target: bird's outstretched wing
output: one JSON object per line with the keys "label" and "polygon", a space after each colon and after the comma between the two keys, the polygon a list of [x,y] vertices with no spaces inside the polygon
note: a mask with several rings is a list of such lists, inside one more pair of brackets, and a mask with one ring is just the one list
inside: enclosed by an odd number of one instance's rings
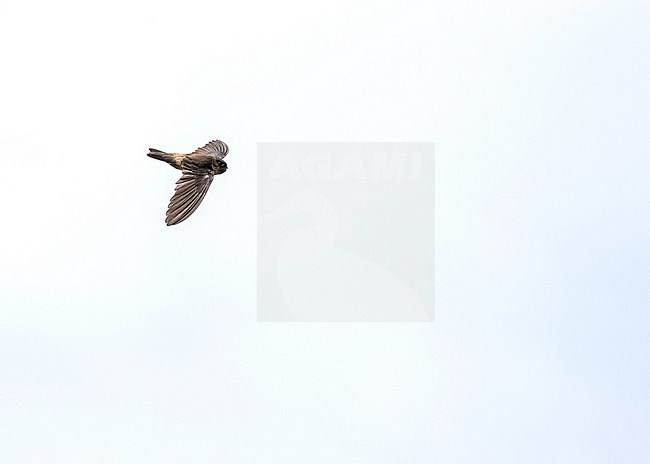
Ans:
{"label": "bird's outstretched wing", "polygon": [[166,223],[168,226],[177,224],[188,218],[199,206],[206,194],[213,180],[213,173],[207,170],[194,171],[184,170],[182,176],[176,183],[175,192],[170,201],[166,216]]}
{"label": "bird's outstretched wing", "polygon": [[218,140],[214,140],[201,147],[194,151],[190,156],[195,155],[201,155],[216,156],[217,159],[223,159],[228,153],[229,149],[227,145],[223,142]]}

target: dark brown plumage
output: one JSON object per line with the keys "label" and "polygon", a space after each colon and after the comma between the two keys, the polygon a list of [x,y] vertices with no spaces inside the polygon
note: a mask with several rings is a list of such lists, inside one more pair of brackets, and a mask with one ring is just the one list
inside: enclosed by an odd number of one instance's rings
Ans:
{"label": "dark brown plumage", "polygon": [[150,147],[148,156],[166,162],[175,168],[182,171],[182,176],[176,183],[175,192],[169,203],[165,223],[169,226],[177,224],[188,218],[199,206],[206,194],[212,182],[214,176],[224,173],[227,169],[227,164],[223,159],[228,153],[228,145],[218,140],[214,140],[189,154],[173,153],[167,153]]}

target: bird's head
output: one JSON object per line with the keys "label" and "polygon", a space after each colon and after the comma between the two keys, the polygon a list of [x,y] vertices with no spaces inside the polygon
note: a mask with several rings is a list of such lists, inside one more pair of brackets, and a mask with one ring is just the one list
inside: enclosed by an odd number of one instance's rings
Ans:
{"label": "bird's head", "polygon": [[216,176],[217,175],[224,173],[228,168],[228,167],[225,161],[221,160],[214,160],[212,164],[213,170]]}

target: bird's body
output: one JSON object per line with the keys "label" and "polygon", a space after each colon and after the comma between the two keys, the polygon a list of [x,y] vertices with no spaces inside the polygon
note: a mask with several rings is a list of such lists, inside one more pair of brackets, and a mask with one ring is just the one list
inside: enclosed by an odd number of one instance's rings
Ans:
{"label": "bird's body", "polygon": [[170,201],[166,217],[167,226],[180,223],[189,217],[198,207],[205,196],[214,176],[224,173],[227,169],[227,164],[223,159],[228,153],[228,146],[219,140],[215,140],[189,154],[175,153],[168,153],[150,147],[148,156],[158,160],[164,161],[173,167],[182,171],[183,175],[176,183],[175,192]]}

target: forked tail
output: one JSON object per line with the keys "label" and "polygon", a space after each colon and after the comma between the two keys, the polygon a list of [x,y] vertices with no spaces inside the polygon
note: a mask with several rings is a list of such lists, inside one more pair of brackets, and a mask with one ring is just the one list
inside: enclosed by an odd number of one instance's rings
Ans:
{"label": "forked tail", "polygon": [[152,158],[159,160],[168,162],[170,161],[172,157],[167,153],[153,148],[149,148],[150,151],[147,155]]}

